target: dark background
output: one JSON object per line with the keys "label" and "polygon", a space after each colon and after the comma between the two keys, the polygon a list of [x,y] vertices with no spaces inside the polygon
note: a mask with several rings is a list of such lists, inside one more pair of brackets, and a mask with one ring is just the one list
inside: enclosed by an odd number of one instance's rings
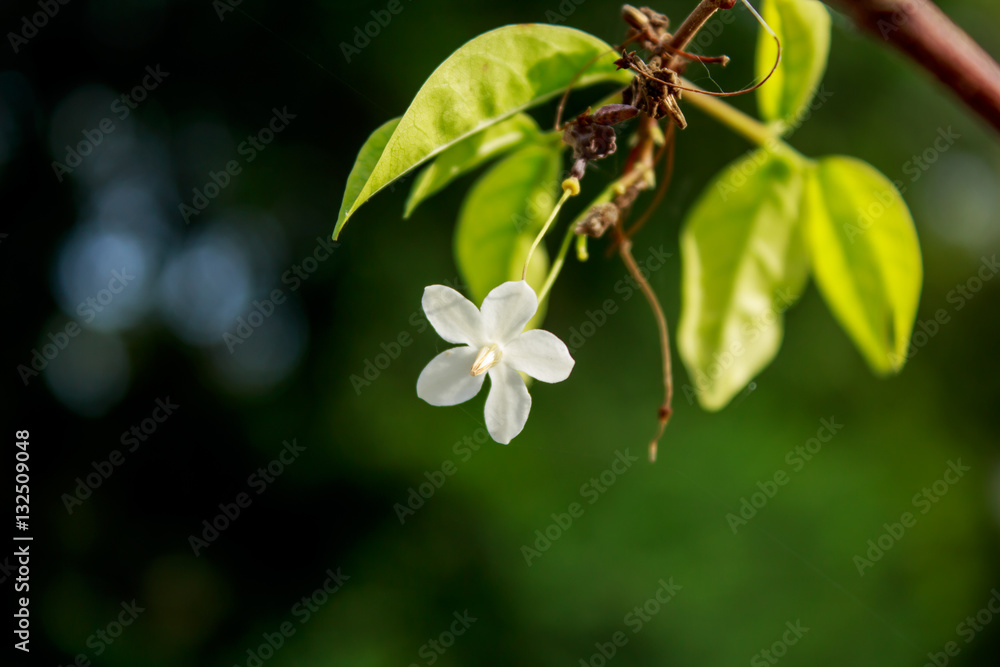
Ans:
{"label": "dark background", "polygon": [[[472,36],[507,23],[541,21],[575,6],[566,22],[614,43],[623,35],[616,2],[402,0],[403,10],[348,63],[340,46],[387,3],[269,3],[247,0],[221,18],[211,2],[70,1],[15,55],[6,36],[0,52],[0,261],[5,289],[3,364],[4,480],[12,478],[15,429],[31,430],[31,665],[66,665],[80,653],[100,665],[242,665],[286,621],[296,630],[264,665],[474,664],[579,665],[622,630],[628,640],[608,664],[746,665],[797,621],[810,629],[780,662],[791,665],[920,665],[951,640],[962,649],[951,665],[992,665],[1000,645],[1000,617],[966,642],[957,625],[983,608],[1000,585],[997,328],[1000,281],[989,281],[958,309],[954,294],[1000,246],[998,139],[906,61],[835,16],[827,101],[791,140],[806,155],[852,153],[906,184],[925,259],[920,321],[945,308],[950,316],[895,379],[873,378],[812,287],[787,315],[785,344],[775,363],[724,411],[709,415],[680,395],[656,465],[642,461],[660,395],[656,335],[646,304],[613,291],[626,270],[594,247],[590,263],[570,262],[554,291],[545,327],[566,340],[608,298],[621,309],[575,352],[576,367],[568,382],[533,387],[534,408],[525,431],[507,448],[488,441],[474,453],[455,444],[482,434],[482,396],[458,408],[431,408],[414,395],[415,377],[445,342],[414,324],[424,286],[456,279],[450,235],[470,175],[402,221],[405,187],[379,194],[352,219],[335,251],[296,289],[281,277],[329,238],[353,157],[370,131],[403,110],[433,68]],[[743,141],[688,105],[689,129],[679,135],[675,182],[664,204],[635,243],[638,260],[661,245],[673,258],[650,278],[674,324],[679,310],[677,235],[684,213],[712,174],[749,148]],[[717,85],[733,90],[751,78],[755,22],[741,7],[710,48],[734,57],[727,71],[711,71]],[[993,54],[1000,53],[999,8],[988,0],[939,3]],[[780,469],[792,478],[735,536],[725,518]],[[221,338],[276,288],[288,298],[231,354]],[[861,577],[852,559],[909,510],[918,521]],[[177,210],[233,158],[244,167],[189,225]],[[450,459],[458,469],[403,526],[392,508]],[[51,167],[107,116],[116,129],[60,183]],[[253,501],[196,557],[188,540],[243,491]],[[575,501],[585,512],[528,567],[520,551]],[[626,449],[641,458],[591,505],[579,490]],[[831,416],[844,428],[799,472],[785,462],[786,451],[805,444]],[[296,117],[249,163],[238,146],[285,106]],[[370,385],[357,390],[350,380],[405,331],[415,339]],[[911,501],[959,459],[972,469],[924,514]],[[672,578],[681,591],[635,634],[625,617]],[[83,326],[36,378],[17,371],[73,320]],[[124,120],[110,106],[158,65],[169,74]],[[77,310],[123,268],[136,277],[89,322]],[[117,449],[124,460],[70,513],[64,498]],[[350,579],[305,621],[294,606],[339,568]],[[306,449],[260,492],[249,476],[278,457],[287,439]],[[134,599],[145,610],[104,650],[91,638]],[[167,399],[178,406],[133,452],[121,439]],[[961,137],[925,171],[906,167],[949,126]],[[477,619],[439,659],[428,647],[466,610]],[[19,29],[35,2],[3,7],[3,34]],[[655,7],[679,21],[694,3],[667,0]],[[594,188],[620,165],[618,154],[592,176]],[[12,600],[13,574],[3,571],[3,592]],[[605,90],[574,96],[579,109]],[[541,124],[551,123],[552,106],[536,110]],[[707,87],[707,72],[691,69],[689,76]],[[733,102],[753,113],[751,96]]]}

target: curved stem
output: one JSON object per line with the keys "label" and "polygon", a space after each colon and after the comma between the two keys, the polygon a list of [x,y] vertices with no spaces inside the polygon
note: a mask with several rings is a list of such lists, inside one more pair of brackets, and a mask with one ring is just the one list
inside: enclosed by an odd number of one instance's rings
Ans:
{"label": "curved stem", "polygon": [[642,291],[644,296],[648,302],[656,320],[659,336],[663,366],[664,400],[658,411],[658,431],[649,446],[649,456],[651,463],[656,460],[658,443],[662,435],[672,413],[672,399],[673,393],[672,368],[667,321],[655,293],[649,283],[643,276],[631,253],[631,241],[622,235],[619,244],[619,253],[629,272]]}
{"label": "curved stem", "polygon": [[670,123],[664,138],[664,143],[660,151],[654,159],[654,165],[659,162],[661,155],[665,150],[667,156],[665,170],[653,200],[647,207],[643,214],[624,234],[626,238],[630,238],[638,232],[648,220],[659,205],[672,179],[674,168],[675,146],[674,142],[676,127],[675,123]]}
{"label": "curved stem", "polygon": [[[571,222],[568,227],[557,255],[551,266],[545,282],[539,293],[538,298],[540,304],[547,296],[565,263],[565,259],[575,234],[576,222],[582,218],[578,217],[575,221]],[[587,210],[595,205],[609,201],[620,191],[628,187],[644,175],[649,170],[644,164],[637,164],[631,171],[623,175],[607,186],[605,190],[589,205]],[[583,248],[586,253],[585,240]]]}
{"label": "curved stem", "polygon": [[539,305],[546,298],[561,270],[565,262],[565,258],[574,236],[574,225],[570,224],[567,230],[559,250],[556,258],[551,265],[550,270],[545,282],[538,295],[538,299]]}
{"label": "curved stem", "polygon": [[526,276],[532,255],[558,214],[562,206],[571,194],[570,190],[564,189],[563,194],[537,236],[532,243],[527,254],[522,272],[522,276],[521,280],[526,280]]}

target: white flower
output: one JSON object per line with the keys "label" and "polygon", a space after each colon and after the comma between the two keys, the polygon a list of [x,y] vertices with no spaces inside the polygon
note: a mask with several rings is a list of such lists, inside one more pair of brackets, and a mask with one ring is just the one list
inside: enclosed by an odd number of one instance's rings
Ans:
{"label": "white flower", "polygon": [[425,287],[422,305],[428,319],[439,335],[448,342],[464,345],[441,352],[424,369],[417,380],[417,395],[434,406],[451,406],[467,401],[479,393],[486,373],[491,378],[491,388],[485,406],[485,419],[488,432],[497,443],[506,444],[523,430],[531,405],[531,397],[518,370],[542,382],[552,383],[567,379],[575,363],[565,344],[552,333],[541,330],[522,331],[537,310],[538,303],[534,290],[524,281],[509,281],[495,288],[485,298],[481,310],[455,290],[441,285]]}

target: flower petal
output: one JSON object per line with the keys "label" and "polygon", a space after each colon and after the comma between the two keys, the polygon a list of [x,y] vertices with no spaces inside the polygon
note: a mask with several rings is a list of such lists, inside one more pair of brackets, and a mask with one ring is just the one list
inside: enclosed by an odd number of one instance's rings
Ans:
{"label": "flower petal", "polygon": [[521,371],[540,381],[550,383],[563,381],[568,377],[575,364],[565,343],[552,333],[542,330],[531,330],[523,333],[505,345],[503,351],[503,362],[509,365],[517,371]]}
{"label": "flower petal", "polygon": [[527,420],[531,405],[531,397],[521,377],[514,369],[502,363],[487,371],[491,380],[491,388],[485,404],[485,419],[488,432],[497,443],[506,444],[521,432]]}
{"label": "flower petal", "polygon": [[447,342],[481,347],[487,342],[484,333],[483,320],[476,306],[454,289],[440,285],[432,285],[425,288],[422,300],[422,307],[428,319],[438,334]]}
{"label": "flower petal", "polygon": [[485,332],[491,342],[504,344],[522,332],[527,323],[535,314],[538,306],[537,297],[533,289],[524,281],[508,281],[495,288],[485,297],[481,310]]}
{"label": "flower petal", "polygon": [[471,347],[460,347],[447,350],[437,355],[423,370],[417,380],[417,396],[434,406],[451,406],[467,401],[479,393],[483,383],[483,375],[471,376],[470,371],[478,353],[478,349]]}

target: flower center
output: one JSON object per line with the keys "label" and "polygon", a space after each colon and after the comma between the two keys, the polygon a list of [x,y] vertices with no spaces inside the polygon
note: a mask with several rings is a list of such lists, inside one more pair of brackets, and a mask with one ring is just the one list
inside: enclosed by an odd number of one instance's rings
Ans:
{"label": "flower center", "polygon": [[473,376],[481,375],[499,363],[502,356],[502,352],[499,346],[495,343],[491,343],[481,349],[469,373]]}

